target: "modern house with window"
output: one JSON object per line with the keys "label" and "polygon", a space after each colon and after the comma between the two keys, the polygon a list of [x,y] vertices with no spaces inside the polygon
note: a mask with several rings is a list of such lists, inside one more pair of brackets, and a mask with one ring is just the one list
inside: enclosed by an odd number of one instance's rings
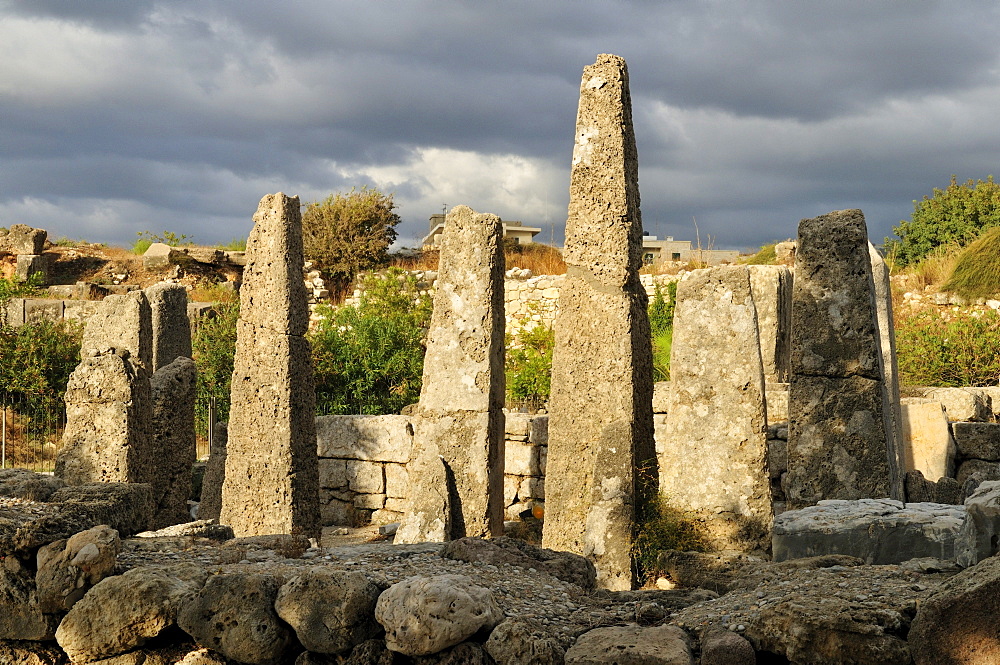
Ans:
{"label": "modern house with window", "polygon": [[[513,238],[517,244],[531,244],[535,235],[541,232],[542,228],[525,226],[519,221],[513,221],[501,220],[503,226],[504,238]],[[446,215],[438,213],[430,216],[429,224],[431,232],[422,240],[422,248],[427,249],[437,249],[440,245],[440,239],[444,229]]]}
{"label": "modern house with window", "polygon": [[692,241],[678,241],[668,235],[664,240],[660,240],[655,236],[645,235],[643,239],[643,263],[647,265],[669,261],[682,262],[686,263],[694,261],[710,265],[716,265],[726,263],[736,263],[740,253],[736,250],[721,250],[692,248]]}

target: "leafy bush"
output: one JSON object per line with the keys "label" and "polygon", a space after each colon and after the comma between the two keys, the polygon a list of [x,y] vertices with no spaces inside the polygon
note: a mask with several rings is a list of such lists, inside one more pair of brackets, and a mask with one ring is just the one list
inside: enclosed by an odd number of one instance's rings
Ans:
{"label": "leafy bush", "polygon": [[141,231],[137,233],[138,238],[131,251],[135,254],[140,255],[144,254],[151,244],[156,243],[162,243],[171,246],[179,246],[192,244],[191,237],[185,234],[177,234],[171,231],[165,231],[161,234],[154,234],[148,231]]}
{"label": "leafy bush", "polygon": [[672,330],[676,299],[677,282],[668,282],[666,289],[666,297],[660,284],[655,285],[654,296],[649,306],[649,317],[652,341],[654,380],[659,381],[669,380],[670,357],[672,342]]}
{"label": "leafy bush", "polygon": [[401,408],[418,400],[421,386],[425,337],[432,309],[430,297],[419,292],[415,277],[390,267],[384,274],[369,274],[359,279],[363,293],[358,306],[326,307],[322,309],[325,316],[311,336],[318,407],[323,413],[336,414],[362,413],[375,415],[398,413]]}
{"label": "leafy bush", "polygon": [[1000,376],[1000,317],[995,311],[962,313],[952,312],[923,311],[911,314],[903,312],[896,319],[896,337],[897,357],[901,383],[908,385],[947,386],[979,386],[996,385]]}
{"label": "leafy bush", "polygon": [[29,412],[36,414],[44,414],[46,420],[50,421],[57,418],[62,412],[67,383],[70,375],[80,361],[81,327],[73,323],[53,323],[46,320],[18,327],[0,326],[0,357],[3,361],[0,365],[0,385],[6,393],[26,405]]}
{"label": "leafy bush", "polygon": [[554,332],[552,328],[543,324],[537,324],[532,327],[522,327],[516,335],[508,336],[505,360],[507,398],[511,400],[534,400],[545,401],[549,398],[551,390],[551,370],[554,345]]}
{"label": "leafy bush", "polygon": [[26,298],[31,297],[37,294],[39,290],[41,282],[41,275],[35,274],[30,277],[26,280],[22,280],[15,277],[12,279],[0,278],[0,324],[4,324],[5,313],[5,309],[9,301],[13,298]]}
{"label": "leafy bush", "polygon": [[943,286],[943,290],[955,293],[970,299],[991,297],[1000,293],[1000,228],[994,228],[987,231],[969,246],[959,255],[949,278]]}
{"label": "leafy bush", "polygon": [[1000,225],[1000,184],[995,183],[991,175],[985,180],[970,180],[960,185],[953,174],[949,187],[943,190],[935,188],[931,197],[926,196],[920,201],[914,201],[914,211],[909,221],[903,220],[893,230],[899,240],[886,238],[886,251],[893,254],[900,266],[912,265],[925,257],[937,247],[952,245],[963,247],[974,241],[983,231]]}
{"label": "leafy bush", "polygon": [[239,303],[237,299],[217,305],[215,316],[199,321],[193,330],[192,341],[193,358],[198,370],[197,375],[196,428],[203,436],[208,430],[208,399],[214,396],[217,400],[217,420],[224,422],[228,421],[230,408],[230,392],[236,344],[237,321],[239,314]]}

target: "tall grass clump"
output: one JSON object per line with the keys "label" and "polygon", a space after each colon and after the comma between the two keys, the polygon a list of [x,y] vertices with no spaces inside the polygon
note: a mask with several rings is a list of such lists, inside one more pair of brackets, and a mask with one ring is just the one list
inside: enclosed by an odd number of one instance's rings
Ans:
{"label": "tall grass clump", "polygon": [[987,231],[957,256],[952,271],[941,289],[970,299],[991,297],[1000,294],[1000,226]]}
{"label": "tall grass clump", "polygon": [[669,282],[666,287],[666,293],[660,284],[655,285],[653,299],[648,308],[652,342],[654,381],[660,381],[669,380],[670,375],[669,371],[672,342],[673,320],[675,308],[677,286],[677,282]]}
{"label": "tall grass clump", "polygon": [[505,239],[503,244],[507,269],[515,268],[530,269],[534,275],[549,275],[566,274],[566,264],[559,249],[542,243],[533,243],[519,244],[510,239]]}
{"label": "tall grass clump", "polygon": [[753,265],[773,265],[777,263],[775,247],[777,243],[773,243],[762,245],[759,250],[745,261],[746,264]]}
{"label": "tall grass clump", "polygon": [[925,288],[931,286],[939,286],[946,281],[953,271],[958,259],[961,249],[955,245],[948,245],[935,248],[924,258],[909,268],[908,273],[917,287]]}
{"label": "tall grass clump", "polygon": [[901,383],[906,385],[927,386],[982,386],[997,385],[1000,373],[1000,315],[995,311],[951,312],[941,313],[931,310],[898,316],[896,322],[896,342],[898,363]]}

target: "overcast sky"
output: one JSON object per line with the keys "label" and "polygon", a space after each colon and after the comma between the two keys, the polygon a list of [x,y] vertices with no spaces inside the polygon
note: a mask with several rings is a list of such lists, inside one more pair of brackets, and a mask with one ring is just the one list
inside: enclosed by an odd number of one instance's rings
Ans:
{"label": "overcast sky", "polygon": [[401,218],[400,243],[413,247],[427,231],[428,216],[459,204],[543,228],[542,239],[562,242],[580,75],[599,53],[621,54],[629,64],[644,226],[652,234],[694,240],[696,219],[703,246],[743,249],[795,235],[798,220],[842,208],[862,208],[876,243],[912,212],[913,202],[956,175],[962,180],[1000,173],[1000,50],[998,4],[992,1],[754,0],[447,2],[439,1],[77,0],[0,0],[0,226],[21,222],[48,229],[50,235],[129,245],[140,231],[185,233],[206,244],[247,236],[257,203],[264,194],[281,190],[310,202],[366,183],[394,193]]}

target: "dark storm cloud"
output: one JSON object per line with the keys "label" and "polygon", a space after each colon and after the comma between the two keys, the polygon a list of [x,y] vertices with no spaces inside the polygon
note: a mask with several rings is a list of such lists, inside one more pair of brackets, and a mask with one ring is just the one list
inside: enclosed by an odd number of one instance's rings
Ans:
{"label": "dark storm cloud", "polygon": [[991,174],[1000,142],[992,115],[1000,99],[994,3],[764,1],[485,3],[432,1],[348,3],[311,0],[289,4],[250,1],[88,2],[0,2],[6,32],[0,53],[0,225],[25,220],[71,236],[78,227],[97,240],[128,242],[136,230],[170,228],[210,242],[245,233],[258,198],[278,189],[312,200],[355,185],[374,184],[395,191],[404,223],[399,235],[411,245],[426,231],[426,216],[458,202],[544,226],[564,221],[580,71],[599,52],[619,53],[629,62],[639,156],[644,221],[651,232],[693,238],[694,226],[721,246],[744,248],[794,234],[797,219],[845,207],[863,207],[876,240],[911,211],[911,202],[957,173],[961,179]]}

